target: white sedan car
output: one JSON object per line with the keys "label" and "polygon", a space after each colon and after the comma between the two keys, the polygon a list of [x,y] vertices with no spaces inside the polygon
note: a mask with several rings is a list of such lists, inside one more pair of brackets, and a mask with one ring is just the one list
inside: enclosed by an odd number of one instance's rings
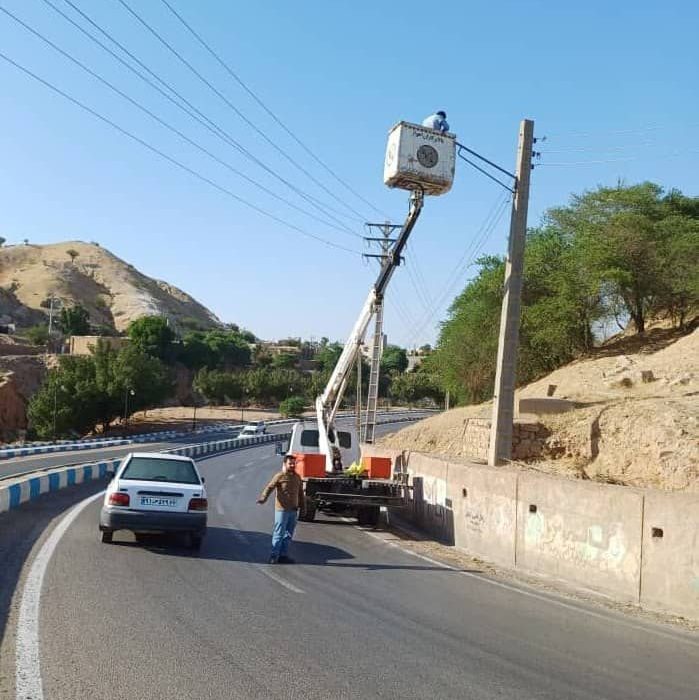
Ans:
{"label": "white sedan car", "polygon": [[260,421],[247,424],[238,435],[238,437],[248,437],[265,434],[266,432],[266,426],[264,421]]}
{"label": "white sedan car", "polygon": [[129,453],[120,464],[106,491],[100,515],[99,529],[102,543],[111,543],[114,531],[127,530],[138,534],[147,533],[180,532],[188,534],[191,548],[198,549],[206,532],[208,503],[203,478],[200,474],[194,461],[188,457],[164,453]]}

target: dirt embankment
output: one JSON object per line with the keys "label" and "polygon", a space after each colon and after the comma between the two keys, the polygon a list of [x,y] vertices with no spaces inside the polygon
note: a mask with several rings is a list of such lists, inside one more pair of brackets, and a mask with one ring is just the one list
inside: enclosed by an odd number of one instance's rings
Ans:
{"label": "dirt embankment", "polygon": [[[633,352],[623,352],[630,343],[600,349],[595,357],[574,362],[519,390],[516,399],[545,397],[550,385],[556,386],[554,396],[571,400],[575,407],[566,413],[519,416],[521,421],[538,423],[542,437],[540,453],[519,462],[523,467],[566,476],[642,487],[699,492],[699,334],[698,330],[671,343],[671,334],[653,331],[641,349],[633,340]],[[470,418],[490,418],[491,403],[455,409],[408,427],[382,440],[386,446],[464,457],[473,457],[470,446],[463,438]]]}
{"label": "dirt embankment", "polygon": [[47,367],[53,360],[48,360],[43,356],[9,356],[0,358],[0,441],[11,441],[16,439],[22,431],[27,430],[27,405],[31,396],[38,390],[47,372]]}

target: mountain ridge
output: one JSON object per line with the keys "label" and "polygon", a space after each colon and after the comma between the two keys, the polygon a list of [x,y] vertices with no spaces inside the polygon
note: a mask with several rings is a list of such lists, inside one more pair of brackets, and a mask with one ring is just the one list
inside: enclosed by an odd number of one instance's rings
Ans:
{"label": "mountain ridge", "polygon": [[68,241],[59,243],[41,245],[29,244],[0,247],[0,316],[10,316],[20,326],[32,325],[48,315],[49,298],[52,294],[67,306],[80,304],[90,312],[91,325],[113,327],[116,332],[123,332],[131,321],[146,315],[164,315],[177,330],[215,328],[223,325],[216,315],[193,297],[169,282],[149,277],[99,244],[79,241]]}

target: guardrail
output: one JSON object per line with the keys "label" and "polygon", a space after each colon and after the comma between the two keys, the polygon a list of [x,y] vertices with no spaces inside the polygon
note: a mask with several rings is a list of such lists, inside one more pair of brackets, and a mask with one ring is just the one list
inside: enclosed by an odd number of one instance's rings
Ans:
{"label": "guardrail", "polygon": [[[190,431],[179,431],[169,430],[143,434],[125,438],[103,438],[87,439],[71,442],[64,441],[34,445],[30,447],[20,447],[4,449],[0,449],[0,460],[32,455],[93,449],[103,447],[119,446],[166,440],[191,435]],[[222,426],[207,426],[196,430],[194,434],[234,430],[243,426],[227,424]]]}
{"label": "guardrail", "polygon": [[[0,513],[19,507],[23,503],[35,499],[44,494],[56,491],[74,485],[106,477],[108,473],[117,470],[122,458],[101,461],[34,472],[0,482]],[[164,450],[163,452],[196,457],[240,449],[252,446],[271,443],[290,438],[290,433],[253,436],[248,438],[233,438]]]}

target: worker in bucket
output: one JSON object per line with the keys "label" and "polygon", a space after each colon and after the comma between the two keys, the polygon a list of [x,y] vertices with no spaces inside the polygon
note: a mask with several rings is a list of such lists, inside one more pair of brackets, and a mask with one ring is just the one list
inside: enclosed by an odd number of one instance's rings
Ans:
{"label": "worker in bucket", "polygon": [[288,556],[288,552],[295,528],[299,509],[304,507],[304,500],[303,483],[296,471],[296,457],[292,454],[286,454],[283,460],[282,470],[276,474],[264,489],[257,501],[258,504],[264,504],[271,493],[275,490],[275,517],[272,538],[272,549],[269,561],[270,564],[283,563],[287,564],[294,563],[293,559]]}
{"label": "worker in bucket", "polygon": [[422,123],[422,126],[445,133],[449,131],[449,125],[446,119],[446,113],[440,110],[424,119]]}

